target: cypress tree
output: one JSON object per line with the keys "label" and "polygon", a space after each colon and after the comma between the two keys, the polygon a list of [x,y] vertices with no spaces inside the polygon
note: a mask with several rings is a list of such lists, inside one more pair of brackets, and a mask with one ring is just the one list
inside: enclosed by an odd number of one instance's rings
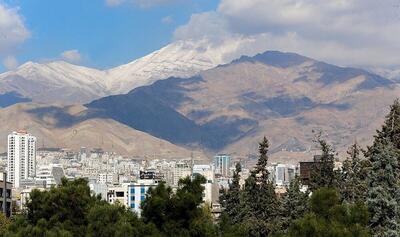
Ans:
{"label": "cypress tree", "polygon": [[349,203],[364,202],[366,201],[366,194],[368,189],[367,184],[367,174],[368,161],[361,159],[361,150],[359,145],[356,142],[352,145],[351,145],[347,152],[348,156],[346,160],[343,163],[343,167],[340,176],[340,191],[342,200]]}
{"label": "cypress tree", "polygon": [[240,223],[243,220],[242,215],[242,207],[240,182],[241,164],[238,162],[236,165],[232,180],[232,181],[229,186],[229,190],[226,191],[222,198],[224,200],[220,203],[223,203],[223,207],[225,208],[223,214],[226,214],[229,218],[232,224]]}
{"label": "cypress tree", "polygon": [[386,115],[384,123],[381,128],[382,129],[375,131],[378,133],[374,137],[374,141],[372,146],[368,147],[368,151],[366,153],[367,158],[377,151],[379,144],[386,144],[390,142],[396,150],[400,150],[400,102],[397,98],[390,107],[390,112]]}
{"label": "cypress tree", "polygon": [[399,220],[399,207],[397,201],[398,201],[399,187],[399,175],[397,171],[399,165],[395,155],[397,155],[396,148],[389,142],[385,142],[385,144],[381,144],[377,143],[374,149],[374,153],[370,156],[371,164],[371,171],[368,178],[368,195],[367,200],[368,208],[371,214],[370,225],[375,236],[399,236],[400,229]]}
{"label": "cypress tree", "polygon": [[368,191],[367,204],[372,217],[370,223],[372,229],[376,236],[399,236],[400,228],[400,205],[400,188],[399,184],[400,160],[400,103],[397,98],[392,105],[383,125],[374,137],[373,145],[369,147],[365,155],[368,159],[370,163],[368,178]]}
{"label": "cypress tree", "polygon": [[286,193],[283,198],[281,205],[281,220],[282,224],[281,227],[283,232],[287,232],[288,229],[293,223],[296,219],[303,216],[308,210],[308,199],[309,192],[303,192],[300,190],[301,186],[300,179],[297,177],[291,181]]}
{"label": "cypress tree", "polygon": [[279,203],[275,193],[275,187],[273,183],[269,178],[269,173],[267,169],[268,155],[267,156],[269,145],[268,141],[265,136],[259,146],[259,159],[256,166],[245,183],[244,196],[244,215],[245,225],[248,230],[248,236],[268,236],[278,230],[279,226],[277,216],[279,208]]}
{"label": "cypress tree", "polygon": [[311,171],[310,187],[312,191],[316,190],[322,187],[335,188],[338,184],[338,177],[337,172],[334,171],[334,151],[330,145],[323,139],[318,135],[316,140],[320,148],[322,153],[320,157],[320,160],[315,163],[312,172]]}

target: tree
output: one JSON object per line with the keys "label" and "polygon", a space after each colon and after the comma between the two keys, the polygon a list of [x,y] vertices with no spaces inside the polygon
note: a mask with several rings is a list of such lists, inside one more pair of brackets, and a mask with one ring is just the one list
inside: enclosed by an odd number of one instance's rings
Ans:
{"label": "tree", "polygon": [[298,177],[297,177],[291,181],[288,190],[287,188],[287,193],[283,197],[281,204],[281,211],[282,225],[281,227],[284,234],[288,229],[293,223],[296,219],[304,215],[308,210],[308,206],[309,192],[302,192],[300,189],[301,185],[300,181]]}
{"label": "tree", "polygon": [[367,204],[372,216],[370,222],[370,224],[375,236],[398,236],[400,229],[399,223],[400,213],[399,205],[400,199],[399,177],[400,167],[400,103],[397,98],[390,107],[390,110],[381,129],[376,131],[378,132],[374,137],[373,145],[369,147],[365,155],[368,159],[370,163],[368,178],[368,189]]}
{"label": "tree", "polygon": [[366,156],[368,157],[375,153],[381,144],[385,144],[392,143],[392,145],[396,150],[400,150],[400,102],[397,98],[390,107],[390,111],[386,116],[384,123],[381,128],[382,129],[375,131],[378,133],[374,137],[374,141],[372,146],[368,147],[368,152],[367,150]]}
{"label": "tree", "polygon": [[248,236],[267,236],[279,230],[279,224],[277,219],[279,207],[279,203],[275,193],[275,187],[269,176],[269,173],[267,169],[268,155],[267,156],[269,145],[268,141],[265,136],[259,144],[259,158],[255,169],[251,171],[251,173],[245,183],[244,193],[244,199],[243,197],[244,204],[243,211],[244,221],[243,225],[248,231]]}
{"label": "tree", "polygon": [[163,183],[161,183],[155,188],[151,188],[148,192],[145,199],[142,204],[142,216],[145,223],[153,223],[161,233],[167,236],[217,236],[217,229],[213,224],[209,213],[201,204],[203,203],[202,196],[204,188],[202,185],[207,181],[202,175],[198,175],[193,178],[187,177],[179,181],[179,185],[175,194],[172,190]]}
{"label": "tree", "polygon": [[25,214],[16,217],[14,221],[10,224],[4,234],[4,236],[63,236],[67,237],[80,236],[159,236],[158,230],[152,224],[146,225],[132,212],[121,206],[117,205],[112,205],[92,195],[85,179],[78,179],[70,181],[63,179],[61,185],[54,187],[47,191],[32,190],[30,198],[27,204],[27,210]]}
{"label": "tree", "polygon": [[315,191],[312,195],[310,202],[310,212],[296,221],[294,223],[290,228],[287,236],[294,237],[337,237],[341,236],[354,237],[365,237],[370,236],[369,230],[367,226],[368,222],[368,212],[366,207],[362,204],[341,204],[339,195],[336,190],[325,187]]}
{"label": "tree", "polygon": [[128,236],[133,237],[138,236],[158,236],[160,235],[154,225],[145,225],[132,211],[127,209],[121,205],[97,205],[90,209],[88,216],[88,223],[86,236],[108,237],[109,236]]}
{"label": "tree", "polygon": [[368,194],[367,201],[369,210],[372,216],[371,215],[370,225],[375,236],[397,236],[400,230],[399,217],[400,212],[398,203],[400,190],[399,185],[399,179],[397,153],[396,149],[389,140],[388,142],[378,143],[375,144],[374,151],[370,156],[371,166],[371,171],[368,177]]}
{"label": "tree", "polygon": [[2,213],[0,213],[0,233],[3,233],[8,227],[11,223],[10,219],[9,219]]}
{"label": "tree", "polygon": [[82,179],[77,179],[70,181],[64,178],[60,186],[56,187],[52,187],[49,191],[44,191],[34,190],[31,192],[30,199],[27,204],[27,213],[26,218],[29,224],[36,226],[40,220],[46,220],[49,226],[59,224],[61,227],[70,232],[75,236],[84,236],[86,225],[88,224],[87,215],[91,207],[101,202],[98,198],[92,196],[86,180]]}
{"label": "tree", "polygon": [[234,224],[239,223],[243,220],[242,215],[241,217],[242,211],[242,202],[240,182],[241,165],[240,163],[236,163],[236,165],[232,180],[232,181],[229,186],[229,188],[221,197],[220,203],[221,203],[224,209],[222,215],[227,215],[230,220],[230,222]]}
{"label": "tree", "polygon": [[366,194],[368,189],[367,182],[367,178],[368,172],[367,168],[369,164],[368,160],[361,159],[361,150],[358,144],[356,142],[350,146],[349,150],[347,151],[348,157],[343,163],[342,170],[340,174],[340,191],[343,201],[350,203],[362,202],[366,202]]}
{"label": "tree", "polygon": [[314,163],[310,179],[310,190],[316,190],[322,187],[326,187],[333,188],[337,187],[338,183],[338,177],[337,172],[334,171],[334,151],[330,145],[323,139],[319,133],[316,140],[320,148],[322,153],[319,160]]}
{"label": "tree", "polygon": [[155,188],[150,188],[147,193],[144,201],[142,205],[142,216],[143,220],[147,223],[153,223],[159,227],[163,226],[168,220],[168,214],[170,206],[171,206],[172,190],[171,188],[166,186],[164,182],[160,182]]}

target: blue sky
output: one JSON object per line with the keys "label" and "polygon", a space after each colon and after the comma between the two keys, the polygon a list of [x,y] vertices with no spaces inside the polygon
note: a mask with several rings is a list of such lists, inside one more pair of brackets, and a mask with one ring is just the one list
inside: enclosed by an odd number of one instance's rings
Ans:
{"label": "blue sky", "polygon": [[43,62],[64,59],[73,63],[102,69],[109,68],[123,64],[150,53],[175,40],[206,40],[210,47],[215,47],[216,57],[223,58],[222,51],[231,50],[226,57],[234,58],[243,55],[251,55],[268,50],[276,50],[294,52],[320,60],[344,66],[381,67],[400,68],[400,0],[331,0],[327,1],[315,0],[90,0],[0,0],[0,72],[14,68],[27,61]]}
{"label": "blue sky", "polygon": [[66,1],[52,0],[11,0],[3,2],[9,8],[18,8],[18,13],[21,17],[30,35],[24,42],[18,46],[14,55],[20,64],[27,61],[45,61],[58,59],[61,53],[67,50],[77,50],[81,56],[81,64],[98,68],[108,68],[125,63],[154,51],[169,43],[172,39],[175,29],[188,21],[193,13],[202,12],[215,9],[218,3],[214,0],[156,1],[154,6],[141,6],[133,2],[127,2],[114,6],[107,5],[105,0],[70,0]]}

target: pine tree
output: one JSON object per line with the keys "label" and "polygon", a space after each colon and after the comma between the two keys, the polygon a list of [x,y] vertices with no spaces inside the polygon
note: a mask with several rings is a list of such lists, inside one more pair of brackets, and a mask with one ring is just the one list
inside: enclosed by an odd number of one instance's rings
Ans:
{"label": "pine tree", "polygon": [[303,192],[300,190],[301,186],[300,179],[297,177],[291,181],[286,193],[284,196],[281,204],[282,232],[287,232],[288,229],[293,223],[296,219],[303,216],[308,210],[308,198],[309,192]]}
{"label": "pine tree", "polygon": [[279,208],[279,203],[275,193],[275,188],[273,183],[269,178],[269,173],[267,169],[268,155],[267,156],[269,145],[268,140],[264,137],[262,141],[259,145],[259,154],[260,154],[258,162],[256,166],[245,183],[244,196],[244,209],[243,207],[244,215],[245,225],[248,230],[248,234],[251,236],[268,236],[278,230],[279,226],[277,216]]}
{"label": "pine tree", "polygon": [[399,165],[397,159],[397,155],[396,148],[389,142],[375,144],[374,152],[370,157],[371,165],[371,171],[368,178],[368,198],[367,200],[368,208],[371,214],[370,225],[375,236],[399,236],[400,231],[399,218],[400,211],[398,203],[399,185],[399,174],[397,171]]}
{"label": "pine tree", "polygon": [[370,171],[368,175],[368,195],[367,202],[369,210],[372,216],[370,224],[375,236],[399,236],[400,228],[400,205],[399,207],[400,199],[399,173],[400,171],[400,103],[397,98],[390,107],[390,110],[381,129],[377,131],[377,135],[375,135],[373,145],[369,147],[365,155],[368,159],[370,163]]}
{"label": "pine tree", "polygon": [[315,163],[313,169],[311,173],[310,187],[312,191],[324,187],[333,188],[337,187],[338,183],[338,175],[336,171],[334,171],[334,151],[328,143],[318,135],[316,140],[320,148],[322,153],[320,157],[320,160]]}
{"label": "pine tree", "polygon": [[400,102],[397,98],[390,107],[390,111],[386,116],[385,121],[381,129],[376,131],[378,133],[374,137],[374,142],[372,146],[368,147],[368,152],[367,150],[366,156],[370,156],[376,151],[379,144],[387,144],[388,142],[392,143],[393,147],[398,150],[400,150]]}
{"label": "pine tree", "polygon": [[371,236],[368,227],[368,210],[362,203],[354,204],[342,204],[338,193],[335,189],[327,188],[322,188],[313,192],[310,202],[310,212],[296,220],[290,228],[288,234],[285,236],[292,237],[367,237]]}
{"label": "pine tree", "polygon": [[239,161],[236,165],[231,184],[230,183],[229,188],[222,197],[223,201],[220,203],[223,203],[224,211],[223,215],[224,214],[228,215],[228,216],[232,224],[240,223],[243,219],[241,213],[242,215],[242,208],[240,180],[240,174],[242,169],[240,164]]}
{"label": "pine tree", "polygon": [[361,159],[361,150],[359,145],[356,142],[352,145],[351,145],[347,152],[348,156],[346,160],[343,162],[343,166],[342,170],[340,174],[340,191],[342,200],[349,203],[364,202],[366,201],[366,194],[368,189],[367,184],[367,174],[368,161]]}

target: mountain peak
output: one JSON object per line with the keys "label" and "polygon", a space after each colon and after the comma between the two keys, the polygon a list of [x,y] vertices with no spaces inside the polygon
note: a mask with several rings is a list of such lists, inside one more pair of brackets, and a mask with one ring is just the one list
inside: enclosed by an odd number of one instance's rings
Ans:
{"label": "mountain peak", "polygon": [[295,53],[276,51],[266,51],[266,52],[258,54],[252,57],[248,56],[243,56],[238,59],[233,61],[232,63],[249,62],[260,62],[269,65],[277,67],[285,68],[294,66],[299,65],[305,62],[310,61],[316,61],[312,59]]}

